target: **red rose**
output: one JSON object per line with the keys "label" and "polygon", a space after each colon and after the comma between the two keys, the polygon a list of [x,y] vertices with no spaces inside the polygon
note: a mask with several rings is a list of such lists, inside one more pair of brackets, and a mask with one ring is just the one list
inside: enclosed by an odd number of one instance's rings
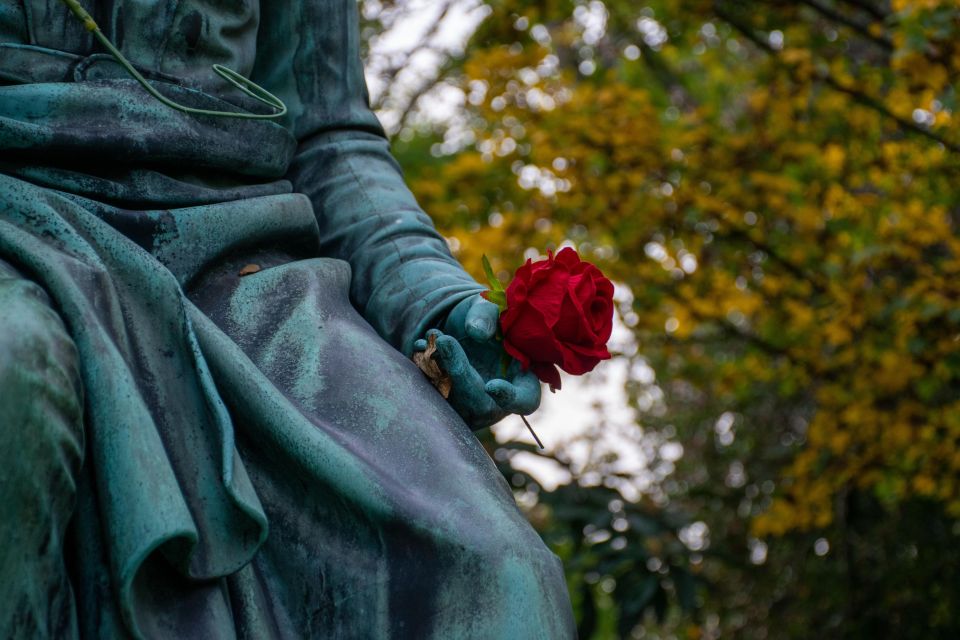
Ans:
{"label": "red rose", "polygon": [[505,350],[554,389],[560,388],[561,380],[555,364],[568,373],[578,375],[591,371],[601,360],[611,358],[606,346],[612,331],[613,303],[613,284],[594,265],[582,261],[574,249],[564,248],[554,257],[551,252],[548,259],[534,263],[529,260],[519,268],[506,290],[506,308],[499,317]]}

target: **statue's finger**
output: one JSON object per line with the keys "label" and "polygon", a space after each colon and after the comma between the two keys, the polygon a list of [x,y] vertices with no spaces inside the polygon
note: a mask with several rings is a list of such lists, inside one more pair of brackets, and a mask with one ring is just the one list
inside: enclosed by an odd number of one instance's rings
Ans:
{"label": "statue's finger", "polygon": [[487,392],[503,410],[513,413],[524,415],[530,414],[538,408],[540,403],[540,383],[532,373],[526,372],[519,375],[511,382],[500,379],[495,379],[488,382],[485,387]]}
{"label": "statue's finger", "polygon": [[436,352],[434,357],[447,374],[455,378],[464,374],[465,370],[470,368],[469,360],[462,347],[456,339],[451,336],[442,335],[436,339]]}
{"label": "statue's finger", "polygon": [[426,337],[421,339],[416,340],[413,344],[413,352],[425,351],[429,345],[429,341],[432,337],[435,340],[445,334],[437,329],[431,329],[426,332]]}
{"label": "statue's finger", "polygon": [[473,367],[459,342],[451,336],[444,335],[437,339],[437,351],[434,357],[446,373],[450,376],[452,383],[451,401],[454,405],[463,409],[466,413],[476,416],[487,416],[497,412],[497,406],[493,399],[486,393],[484,381],[482,377]]}
{"label": "statue's finger", "polygon": [[513,380],[514,386],[518,390],[515,401],[514,411],[523,415],[527,415],[534,412],[539,408],[541,400],[541,385],[540,381],[532,371],[527,371],[519,374]]}
{"label": "statue's finger", "polygon": [[514,386],[505,380],[499,379],[494,379],[487,382],[485,386],[486,391],[497,403],[502,409],[512,412],[511,408],[515,402],[517,392]]}
{"label": "statue's finger", "polygon": [[465,329],[468,336],[479,341],[485,341],[493,338],[496,333],[499,317],[499,307],[487,300],[478,296],[467,312],[465,320]]}

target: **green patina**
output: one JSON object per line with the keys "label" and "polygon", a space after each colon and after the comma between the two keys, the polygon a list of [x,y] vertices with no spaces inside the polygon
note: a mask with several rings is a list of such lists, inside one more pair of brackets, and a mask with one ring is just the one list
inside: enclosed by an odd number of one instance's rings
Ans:
{"label": "green patina", "polygon": [[[453,329],[483,373],[486,360],[499,367],[499,349],[457,333],[482,288],[463,271],[405,186],[382,131],[366,103],[354,0],[109,1],[81,3],[146,82],[171,101],[201,112],[184,113],[153,98],[62,3],[50,0],[0,0],[0,467],[0,637],[267,638],[271,637],[560,638],[572,636],[572,619],[561,568],[516,508],[509,489],[470,431],[503,415],[483,389],[493,375],[478,375],[481,395],[454,395],[448,405],[407,358],[429,328]],[[241,77],[250,79],[288,107],[276,121],[216,117],[203,112],[264,112]],[[211,71],[212,64],[236,70],[233,85]],[[517,386],[527,405],[535,404],[539,390]],[[249,263],[260,271],[240,276]]]}

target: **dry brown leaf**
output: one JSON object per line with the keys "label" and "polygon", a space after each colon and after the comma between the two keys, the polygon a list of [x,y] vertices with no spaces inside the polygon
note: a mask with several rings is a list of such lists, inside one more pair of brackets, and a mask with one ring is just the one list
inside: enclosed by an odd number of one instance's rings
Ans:
{"label": "dry brown leaf", "polygon": [[452,380],[448,374],[444,372],[436,361],[432,357],[436,350],[436,336],[431,334],[428,338],[428,343],[427,347],[424,351],[414,353],[412,358],[414,362],[418,367],[428,378],[444,398],[448,398],[452,387]]}
{"label": "dry brown leaf", "polygon": [[259,272],[262,269],[259,265],[251,263],[244,266],[239,272],[239,276],[241,277]]}

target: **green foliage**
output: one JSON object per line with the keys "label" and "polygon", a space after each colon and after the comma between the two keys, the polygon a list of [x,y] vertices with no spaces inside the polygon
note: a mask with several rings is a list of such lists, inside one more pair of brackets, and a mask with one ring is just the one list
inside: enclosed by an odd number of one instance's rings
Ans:
{"label": "green foliage", "polygon": [[[648,621],[663,621],[667,619],[670,602],[675,602],[683,611],[692,612],[695,606],[695,593],[700,580],[689,561],[688,552],[677,537],[678,528],[686,521],[680,516],[647,503],[625,501],[617,490],[602,485],[589,487],[574,483],[561,486],[553,491],[543,491],[533,477],[512,467],[511,460],[518,451],[536,455],[542,453],[532,446],[515,443],[499,445],[487,440],[498,466],[514,487],[520,503],[531,505],[527,515],[548,544],[564,563],[570,592],[578,614],[578,635],[583,638],[606,637],[629,637],[630,631]],[[570,473],[569,461],[561,457],[553,460]]]}

